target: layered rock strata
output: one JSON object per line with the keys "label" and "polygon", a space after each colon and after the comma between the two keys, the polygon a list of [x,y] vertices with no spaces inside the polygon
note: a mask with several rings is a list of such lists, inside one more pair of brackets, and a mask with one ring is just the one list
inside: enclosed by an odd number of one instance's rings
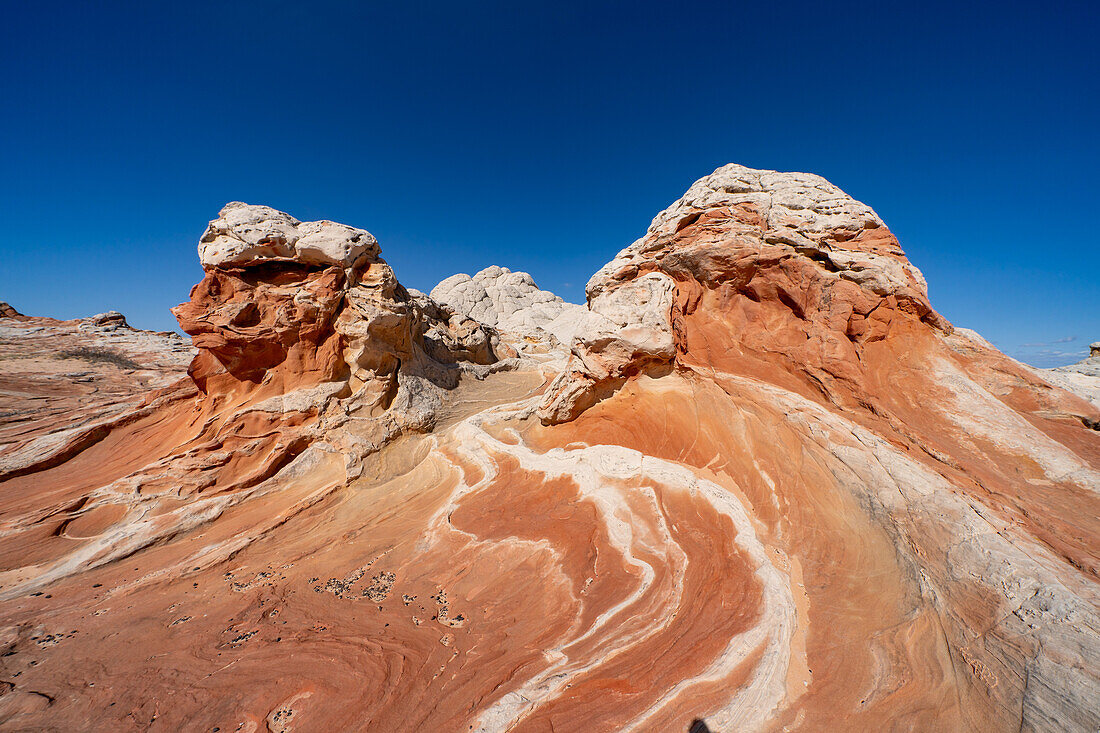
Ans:
{"label": "layered rock strata", "polygon": [[43,456],[58,461],[74,437],[79,443],[89,430],[98,435],[97,426],[136,409],[151,390],[162,389],[180,380],[196,352],[178,333],[154,332],[130,328],[122,314],[110,312],[88,318],[62,321],[49,318],[24,316],[11,309],[0,322],[0,478]]}
{"label": "layered rock strata", "polygon": [[[45,561],[33,571],[0,572],[0,598],[11,598],[74,573],[108,563],[216,518],[227,507],[253,499],[265,482],[296,462],[334,461],[333,487],[362,472],[364,459],[402,434],[432,429],[445,392],[456,387],[462,372],[478,378],[507,365],[497,358],[498,339],[491,329],[407,292],[395,278],[370,233],[330,222],[302,222],[268,207],[231,203],[211,222],[198,247],[206,277],[192,290],[192,299],[174,309],[183,330],[193,336],[193,350],[173,334],[155,337],[129,328],[121,314],[109,312],[79,323],[74,327],[116,347],[164,339],[181,345],[172,354],[190,358],[186,380],[169,370],[166,379],[133,379],[152,358],[131,348],[109,353],[133,386],[141,389],[143,399],[85,404],[96,409],[75,415],[69,410],[65,429],[41,429],[47,416],[38,410],[28,430],[14,430],[0,464],[0,477],[28,491],[8,510],[6,551],[11,559],[40,542]],[[114,530],[74,544],[37,536],[39,519],[68,511],[75,506],[81,515],[106,513]],[[54,349],[58,329],[16,317],[17,325],[1,327],[41,360],[43,346]],[[29,491],[44,480],[50,491]],[[105,461],[105,446],[117,453]],[[85,359],[104,361],[98,351]]]}
{"label": "layered rock strata", "polygon": [[573,359],[550,390],[539,414],[548,423],[568,421],[628,376],[672,363],[689,348],[686,323],[699,307],[705,292],[721,293],[722,302],[738,306],[732,314],[744,328],[738,344],[755,351],[785,341],[782,358],[817,370],[826,381],[859,379],[851,367],[866,344],[883,339],[899,320],[924,322],[937,331],[949,332],[951,327],[929,305],[924,277],[905,257],[899,243],[875,212],[817,175],[756,170],[731,164],[696,182],[682,198],[656,216],[645,235],[617,255],[590,279],[586,287],[589,309],[598,316],[577,333]]}
{"label": "layered rock strata", "polygon": [[[547,383],[559,360],[509,359],[508,343],[549,344],[543,312],[511,322],[508,303],[550,303],[524,279],[493,271],[449,304],[401,288],[366,232],[324,222],[302,223],[271,209],[231,204],[202,237],[203,281],[177,313],[199,350],[185,379],[164,387],[61,452],[0,477],[0,725],[11,729],[137,729],[471,731],[1096,730],[1100,722],[1100,474],[1100,411],[933,312],[922,279],[875,213],[818,177],[728,166],[703,179],[592,279],[566,367]],[[493,297],[493,282],[511,283],[523,297]],[[7,455],[23,455],[35,436],[25,434]]]}

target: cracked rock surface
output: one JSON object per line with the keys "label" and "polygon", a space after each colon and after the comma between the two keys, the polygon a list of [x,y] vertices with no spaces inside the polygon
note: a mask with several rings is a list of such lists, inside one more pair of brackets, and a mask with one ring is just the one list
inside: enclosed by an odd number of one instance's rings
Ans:
{"label": "cracked rock surface", "polygon": [[[604,731],[1097,731],[1100,726],[1100,411],[1086,390],[1096,359],[1053,371],[1027,368],[934,311],[921,275],[876,213],[818,176],[729,166],[701,179],[590,279],[585,306],[568,304],[504,267],[447,279],[428,295],[404,288],[367,231],[329,222],[303,222],[268,207],[229,203],[200,239],[204,278],[174,313],[193,341],[132,330],[117,312],[69,322],[27,318],[0,304],[0,728],[14,730],[151,730]],[[55,354],[79,346],[101,349],[71,360]]]}
{"label": "cracked rock surface", "polygon": [[456,274],[440,282],[430,293],[432,299],[476,320],[494,327],[506,335],[511,335],[513,344],[523,349],[524,341],[554,346],[568,347],[578,330],[583,327],[588,317],[588,310],[583,306],[566,302],[551,292],[539,289],[529,274],[524,272],[513,272],[504,267],[492,266],[471,276],[464,274]]}

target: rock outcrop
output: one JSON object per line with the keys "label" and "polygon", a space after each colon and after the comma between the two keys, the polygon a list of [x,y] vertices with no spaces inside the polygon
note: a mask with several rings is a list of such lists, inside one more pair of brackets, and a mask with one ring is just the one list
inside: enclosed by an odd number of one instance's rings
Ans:
{"label": "rock outcrop", "polygon": [[[109,312],[73,324],[73,328],[115,348],[77,350],[73,358],[120,367],[131,387],[109,403],[84,401],[91,414],[68,409],[65,430],[42,424],[52,414],[32,409],[31,429],[14,432],[0,465],[0,479],[37,485],[43,474],[74,492],[54,491],[47,513],[72,505],[94,512],[114,506],[131,525],[85,544],[81,564],[66,553],[30,574],[0,575],[0,599],[12,597],[80,570],[110,563],[187,527],[205,523],[222,510],[266,491],[266,482],[294,462],[329,463],[329,488],[347,483],[364,470],[364,460],[398,436],[433,428],[446,391],[456,388],[462,373],[478,378],[510,365],[497,359],[498,338],[489,328],[406,291],[379,255],[379,246],[368,232],[326,222],[300,222],[271,208],[232,203],[210,224],[198,248],[206,277],[192,289],[192,300],[173,309],[184,331],[193,337],[193,350],[174,334],[155,335],[131,330],[121,313]],[[122,346],[163,342],[178,344],[172,355],[190,358],[186,379],[133,378],[152,359]],[[32,365],[42,358],[43,346],[56,346],[59,328],[21,317],[3,332],[29,348]],[[104,444],[142,445],[122,462],[130,468],[116,475],[118,461],[93,458]],[[12,543],[34,530],[25,518],[12,524]],[[157,523],[139,519],[149,515],[164,515]],[[134,386],[146,394],[135,404]]]}
{"label": "rock outcrop", "polygon": [[0,478],[34,454],[20,452],[17,447],[64,443],[63,436],[80,432],[87,425],[122,415],[136,408],[150,391],[163,388],[181,379],[195,352],[177,333],[145,331],[131,328],[120,313],[116,312],[62,322],[51,318],[8,315],[0,326],[0,459]]}
{"label": "rock outcrop", "polygon": [[[622,336],[608,339],[608,325],[598,320],[578,334],[575,357],[550,390],[539,414],[549,423],[570,420],[625,377],[671,362],[688,348],[684,322],[698,307],[703,291],[719,292],[742,308],[734,317],[754,318],[780,306],[765,327],[747,328],[741,342],[751,349],[770,348],[766,341],[784,342],[788,354],[836,379],[854,379],[850,366],[866,343],[882,339],[899,319],[924,321],[937,330],[950,331],[950,325],[931,309],[923,275],[907,261],[898,242],[874,211],[816,175],[753,170],[731,164],[694,183],[682,198],[656,216],[645,235],[625,249],[591,278],[585,290],[592,313],[613,313],[611,320]],[[674,333],[677,349],[667,342]]]}
{"label": "rock outcrop", "polygon": [[507,267],[491,266],[474,275],[456,274],[440,282],[429,294],[432,299],[451,308],[457,312],[496,328],[515,346],[523,350],[527,344],[567,347],[588,319],[588,311],[585,307],[568,302],[548,291],[540,290],[527,272],[511,272]]}
{"label": "rock outcrop", "polygon": [[302,222],[271,208],[233,202],[208,227],[199,244],[199,256],[207,275],[193,290],[191,301],[173,309],[184,331],[191,335],[199,352],[189,371],[201,391],[256,389],[265,397],[326,383],[343,383],[337,390],[371,412],[385,411],[399,394],[431,394],[433,386],[450,389],[457,382],[457,361],[467,360],[484,365],[496,362],[499,340],[494,332],[472,319],[461,317],[421,296],[415,298],[397,280],[391,268],[381,258],[379,245],[370,232],[327,221]]}
{"label": "rock outcrop", "polygon": [[[760,431],[779,436],[744,420],[786,422],[800,435],[784,452],[804,466],[808,454],[831,474],[820,482],[853,497],[892,539],[903,576],[920,579],[906,614],[923,607],[938,614],[955,673],[969,677],[954,723],[942,727],[1041,730],[1064,726],[1084,730],[1100,722],[1100,711],[1089,700],[1100,692],[1097,666],[1073,661],[1100,652],[1097,582],[1100,560],[1090,545],[1100,526],[1091,516],[1100,506],[1096,407],[1049,386],[975,335],[956,330],[930,307],[924,280],[876,213],[819,177],[726,166],[694,184],[682,198],[655,218],[647,233],[596,273],[586,286],[590,310],[615,324],[578,333],[569,363],[544,394],[537,412],[545,425],[564,425],[542,446],[609,442],[728,474],[760,515],[814,499],[821,487],[801,493],[806,473],[761,467],[763,443],[737,469],[732,436],[755,441]],[[732,706],[717,718],[731,726],[745,710]],[[986,606],[971,606],[972,582],[982,587]],[[779,721],[807,720],[807,707],[778,717]],[[757,491],[746,487],[743,480],[764,482]]]}
{"label": "rock outcrop", "polygon": [[[126,366],[154,361],[122,344],[144,338],[115,313],[61,325],[5,317],[0,336],[30,362],[0,359],[0,397],[29,411],[0,425],[0,727],[7,729],[140,729],[469,731],[1098,730],[1100,713],[1100,409],[1057,385],[1056,375],[1087,377],[1088,368],[1042,372],[1014,362],[970,330],[954,328],[931,308],[923,279],[875,212],[817,176],[726,167],[701,180],[588,282],[586,306],[571,306],[538,289],[528,276],[498,268],[446,280],[429,295],[403,289],[368,232],[326,222],[303,223],[270,208],[230,203],[201,239],[204,279],[175,313],[195,344],[160,375]],[[20,387],[59,330],[117,345],[117,362],[95,367],[151,388],[102,411],[89,401],[43,418]]]}
{"label": "rock outcrop", "polygon": [[[277,393],[324,382],[345,382],[351,392],[368,391],[372,408],[386,408],[404,376],[453,384],[453,371],[443,367],[455,361],[447,345],[484,363],[496,361],[492,348],[493,335],[471,319],[443,320],[440,311],[409,295],[382,258],[372,233],[328,221],[300,221],[272,208],[231,203],[210,224],[199,245],[199,259],[207,274],[191,293],[191,301],[173,309],[181,327],[194,338],[199,354],[189,371],[201,390],[207,391],[212,381],[234,390],[239,384],[273,385]],[[437,334],[429,357],[423,335],[430,330]]]}
{"label": "rock outcrop", "polygon": [[1042,377],[1048,381],[1089,401],[1100,409],[1100,341],[1090,345],[1090,355],[1078,363],[1054,368],[1040,370]]}

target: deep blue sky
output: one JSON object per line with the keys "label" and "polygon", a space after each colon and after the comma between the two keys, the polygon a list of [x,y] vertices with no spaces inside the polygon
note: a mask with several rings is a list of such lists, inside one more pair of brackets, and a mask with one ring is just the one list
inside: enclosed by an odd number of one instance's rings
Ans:
{"label": "deep blue sky", "polygon": [[28,314],[74,317],[117,308],[140,328],[174,328],[169,309],[202,277],[194,247],[207,221],[230,199],[269,204],[303,219],[328,218],[372,230],[404,284],[426,290],[447,275],[496,263],[530,271],[541,286],[580,302],[588,275],[643,232],[651,218],[698,178],[727,162],[821,174],[879,211],[930,282],[933,304],[956,324],[975,328],[1010,354],[1043,365],[1073,361],[1100,335],[1100,236],[1097,232],[1100,113],[1100,2],[824,2],[773,3],[256,2],[6,3],[0,38],[0,255],[0,297]]}

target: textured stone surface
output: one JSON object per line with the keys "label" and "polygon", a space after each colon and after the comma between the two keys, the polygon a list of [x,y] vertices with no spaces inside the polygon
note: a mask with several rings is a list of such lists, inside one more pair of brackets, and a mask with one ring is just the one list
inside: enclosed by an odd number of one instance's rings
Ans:
{"label": "textured stone surface", "polygon": [[670,315],[675,287],[671,278],[660,272],[650,272],[617,288],[598,292],[590,302],[591,315],[576,332],[570,360],[563,371],[549,389],[554,398],[539,413],[550,422],[560,422],[570,419],[593,403],[601,390],[615,387],[628,377],[671,362],[676,354]]}
{"label": "textured stone surface", "polygon": [[1090,344],[1090,356],[1078,363],[1055,368],[1038,370],[1046,380],[1089,401],[1100,409],[1100,342]]}
{"label": "textured stone surface", "polygon": [[472,276],[461,274],[454,275],[440,282],[430,293],[432,299],[478,321],[497,328],[516,346],[523,348],[524,340],[568,346],[579,329],[583,328],[589,312],[582,306],[566,302],[549,291],[540,290],[527,272],[511,272],[507,267],[491,266]]}
{"label": "textured stone surface", "polygon": [[[211,266],[178,315],[199,348],[190,375],[98,420],[72,414],[6,445],[0,479],[0,728],[111,729],[548,731],[1098,730],[1100,692],[1100,410],[934,314],[917,271],[873,212],[816,177],[732,167],[702,180],[594,278],[569,343],[569,360],[510,357],[509,342],[562,352],[538,333],[545,313],[505,330],[534,288],[501,270],[482,280],[512,282],[516,290],[495,299],[466,284],[457,307],[405,289],[377,254],[316,265],[274,252],[287,220],[267,213],[254,227],[273,254]],[[113,317],[93,329],[111,339],[127,332]],[[27,348],[34,325],[12,318]]]}
{"label": "textured stone surface", "polygon": [[[759,302],[777,301],[788,308],[795,319],[816,325],[808,330],[807,357],[838,362],[849,360],[863,343],[881,339],[894,317],[915,317],[942,331],[951,326],[930,308],[924,276],[906,259],[900,245],[875,212],[820,177],[803,173],[781,173],[727,165],[693,184],[681,198],[655,217],[646,234],[621,252],[590,279],[585,289],[591,309],[596,312],[601,298],[649,273],[658,272],[678,282],[678,302],[670,306],[663,328],[675,330],[675,323],[696,307],[698,292],[722,288]],[[547,421],[569,420],[592,403],[609,384],[600,374],[590,373],[586,366],[603,346],[600,340],[584,345],[549,392],[539,414]],[[609,371],[620,372],[649,368],[655,360],[642,353],[633,364],[624,363]],[[631,357],[620,349],[606,358]]]}
{"label": "textured stone surface", "polygon": [[376,239],[367,231],[328,221],[301,222],[287,214],[268,207],[231,202],[222,209],[217,219],[211,221],[199,244],[199,258],[204,267],[245,266],[265,261],[289,261],[308,265],[353,267],[367,259],[377,257],[380,251]]}
{"label": "textured stone surface", "polygon": [[0,476],[21,461],[16,447],[30,442],[36,445],[26,457],[53,443],[57,435],[127,413],[137,407],[150,390],[166,387],[186,377],[186,368],[196,351],[176,333],[161,333],[132,329],[121,314],[113,312],[66,322],[44,317],[7,316],[0,327]]}
{"label": "textured stone surface", "polygon": [[[173,309],[184,331],[191,335],[199,352],[189,372],[204,393],[254,391],[257,397],[285,393],[322,383],[342,382],[359,407],[376,416],[388,411],[394,398],[414,397],[434,404],[433,389],[454,387],[460,360],[486,365],[499,361],[493,347],[500,341],[482,324],[444,312],[427,298],[411,296],[381,257],[378,242],[367,231],[325,221],[302,223],[282,211],[235,202],[228,204],[206,230],[199,249],[206,276],[192,291],[191,300]],[[394,411],[389,417],[402,423],[402,416]]]}

